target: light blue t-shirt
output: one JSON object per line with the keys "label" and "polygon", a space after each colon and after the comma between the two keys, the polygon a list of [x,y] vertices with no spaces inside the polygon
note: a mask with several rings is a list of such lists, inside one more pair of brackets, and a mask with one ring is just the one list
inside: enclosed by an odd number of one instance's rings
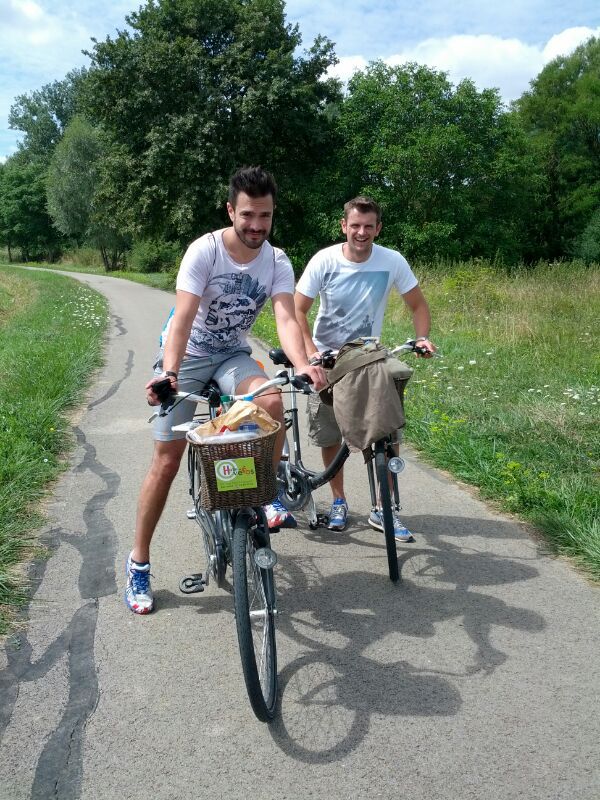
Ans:
{"label": "light blue t-shirt", "polygon": [[311,299],[320,296],[320,306],[314,325],[313,340],[320,351],[327,349],[339,349],[343,344],[360,336],[380,337],[388,297],[393,285],[402,295],[417,286],[418,282],[405,258],[399,252],[374,244],[369,260],[359,263],[350,261],[343,255],[343,244],[337,244],[320,251],[310,260],[295,290]]}

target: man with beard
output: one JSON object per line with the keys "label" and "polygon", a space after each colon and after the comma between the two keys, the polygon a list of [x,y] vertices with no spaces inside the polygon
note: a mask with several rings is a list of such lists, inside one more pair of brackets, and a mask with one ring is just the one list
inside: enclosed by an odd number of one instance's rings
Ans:
{"label": "man with beard", "polygon": [[[245,335],[267,299],[271,297],[280,342],[297,371],[309,375],[317,389],[325,385],[325,375],[321,368],[309,365],[301,332],[295,317],[293,297],[294,277],[291,264],[283,251],[272,247],[267,240],[271,230],[276,196],[276,187],[273,177],[259,166],[239,169],[230,180],[227,210],[232,226],[202,236],[190,245],[183,258],[177,278],[175,308],[161,336],[161,349],[155,367],[155,376],[146,386],[148,403],[155,406],[160,402],[153,390],[155,381],[168,378],[174,390],[199,392],[209,380],[215,379],[224,395],[250,393],[267,379],[264,370],[252,357]],[[186,446],[185,433],[172,431],[172,426],[188,421],[193,417],[193,403],[179,403],[168,416],[154,420],[154,455],[139,496],[134,546],[127,560],[126,603],[134,613],[145,614],[153,610],[154,601],[150,584],[150,543]],[[255,402],[282,424],[275,446],[274,465],[280,460],[285,433],[282,402],[278,391],[257,397]],[[295,526],[295,521],[278,500],[265,508],[270,527]],[[235,318],[238,313],[239,324],[223,327],[223,317]],[[231,305],[230,315],[224,305]]]}

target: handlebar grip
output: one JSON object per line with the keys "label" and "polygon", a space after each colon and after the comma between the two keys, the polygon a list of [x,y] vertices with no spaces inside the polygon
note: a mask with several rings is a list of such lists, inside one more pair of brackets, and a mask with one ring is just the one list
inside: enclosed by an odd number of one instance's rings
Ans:
{"label": "handlebar grip", "polygon": [[309,375],[303,374],[298,374],[290,379],[290,383],[296,388],[306,394],[311,394],[312,392],[310,385],[312,384],[312,380]]}
{"label": "handlebar grip", "polygon": [[165,378],[152,383],[152,389],[160,401],[161,407],[165,410],[171,406],[172,406],[176,398],[176,394],[173,389],[169,378]]}

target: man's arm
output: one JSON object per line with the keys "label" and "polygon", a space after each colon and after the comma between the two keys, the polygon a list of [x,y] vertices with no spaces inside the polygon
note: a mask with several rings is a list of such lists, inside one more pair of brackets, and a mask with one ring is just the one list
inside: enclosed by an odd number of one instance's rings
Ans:
{"label": "man's arm", "polygon": [[[163,370],[177,374],[182,361],[190,334],[192,325],[198,309],[201,297],[182,290],[177,290],[176,294],[175,311],[169,327],[167,339],[164,350],[163,363]],[[152,390],[152,384],[157,378],[153,378],[146,386],[148,402],[155,406],[159,401],[157,397]],[[170,378],[173,390],[177,392],[177,378],[171,375]]]}
{"label": "man's arm", "polygon": [[294,301],[296,317],[303,337],[305,349],[309,359],[319,352],[313,341],[308,320],[307,315],[315,299],[296,291],[294,295]]}
{"label": "man's arm", "polygon": [[410,310],[412,315],[415,336],[419,341],[419,345],[426,348],[430,354],[434,354],[436,347],[428,340],[431,324],[431,317],[428,304],[419,286],[415,286],[413,289],[402,295],[404,301]]}
{"label": "man's arm", "polygon": [[293,295],[288,293],[280,293],[272,297],[272,303],[279,340],[287,356],[293,364],[297,372],[301,372],[310,376],[317,391],[327,384],[325,374],[321,367],[309,366],[302,332],[295,315]]}

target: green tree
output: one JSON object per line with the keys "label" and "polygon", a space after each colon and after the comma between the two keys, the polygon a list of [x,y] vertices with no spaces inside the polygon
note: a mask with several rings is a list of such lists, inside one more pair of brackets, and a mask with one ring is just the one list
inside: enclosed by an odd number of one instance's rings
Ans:
{"label": "green tree", "polygon": [[47,183],[48,210],[57,229],[80,244],[86,242],[100,249],[106,270],[117,268],[121,256],[127,244],[127,240],[116,228],[97,188],[100,173],[107,148],[101,132],[80,116],[75,116],[67,127],[62,138],[57,145],[48,170]]}
{"label": "green tree", "polygon": [[63,80],[50,83],[35,91],[16,97],[9,114],[9,127],[24,132],[24,139],[19,145],[20,152],[25,154],[27,160],[41,160],[47,164],[67,125],[76,112],[80,87],[85,77],[85,69],[70,71]]}
{"label": "green tree", "polygon": [[297,26],[286,25],[283,0],[152,0],[126,19],[132,31],[121,31],[114,40],[96,42],[90,56],[93,64],[85,88],[85,113],[108,132],[114,143],[103,177],[102,191],[120,225],[137,236],[157,236],[185,241],[223,222],[223,204],[228,176],[240,165],[260,163],[274,172],[281,189],[277,232],[287,240],[301,234],[304,220],[296,213],[312,177],[330,155],[332,127],[326,108],[340,96],[336,81],[322,79],[335,58],[331,43],[320,37],[303,56],[296,54],[301,41]]}
{"label": "green tree", "polygon": [[600,208],[592,214],[592,215],[586,227],[576,243],[574,253],[576,257],[580,258],[587,263],[593,263],[600,264]]}
{"label": "green tree", "polygon": [[51,261],[55,260],[59,253],[61,244],[59,236],[51,221],[46,208],[45,170],[43,165],[33,162],[28,163],[15,156],[7,161],[0,174],[0,213],[1,239],[11,248],[20,247],[22,259],[26,261],[44,258]]}
{"label": "green tree", "polygon": [[516,120],[505,113],[496,90],[477,91],[472,81],[464,80],[454,88],[444,73],[414,64],[392,67],[375,61],[351,79],[348,96],[342,106],[339,123],[344,142],[340,172],[345,169],[348,194],[365,191],[374,195],[384,207],[385,217],[381,241],[400,248],[413,258],[500,256],[508,261],[518,261],[525,243],[527,213],[535,180],[533,157]]}
{"label": "green tree", "polygon": [[546,201],[548,212],[542,229],[547,257],[555,258],[570,254],[600,203],[600,38],[591,38],[568,56],[561,56],[549,63],[531,84],[531,89],[518,100],[515,107],[538,152],[538,156],[545,169],[548,187]]}

